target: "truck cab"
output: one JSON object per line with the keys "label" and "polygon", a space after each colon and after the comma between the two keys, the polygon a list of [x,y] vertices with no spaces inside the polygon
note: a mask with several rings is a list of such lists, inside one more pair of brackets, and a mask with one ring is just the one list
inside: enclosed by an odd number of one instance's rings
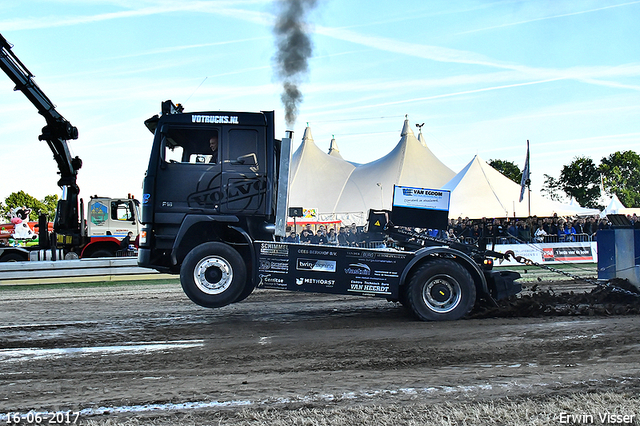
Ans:
{"label": "truck cab", "polygon": [[87,228],[88,237],[96,237],[111,236],[121,239],[127,236],[128,232],[132,232],[135,238],[140,233],[139,212],[139,202],[132,198],[123,199],[119,198],[92,197],[88,203]]}
{"label": "truck cab", "polygon": [[145,122],[154,137],[150,159],[143,185],[142,214],[143,229],[140,241],[139,265],[177,273],[184,258],[191,249],[206,241],[224,241],[232,245],[250,263],[252,241],[256,239],[272,239],[276,205],[276,183],[279,142],[274,139],[274,112],[205,112],[183,113],[181,108],[168,101],[162,104],[162,115],[153,117]]}

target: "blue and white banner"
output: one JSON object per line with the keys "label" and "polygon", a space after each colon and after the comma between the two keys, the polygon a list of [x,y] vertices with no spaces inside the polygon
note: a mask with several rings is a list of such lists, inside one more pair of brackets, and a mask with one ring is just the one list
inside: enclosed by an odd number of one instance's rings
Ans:
{"label": "blue and white banner", "polygon": [[450,200],[450,191],[446,190],[441,190],[398,186],[394,186],[393,207],[399,207],[414,208],[436,210],[448,212]]}

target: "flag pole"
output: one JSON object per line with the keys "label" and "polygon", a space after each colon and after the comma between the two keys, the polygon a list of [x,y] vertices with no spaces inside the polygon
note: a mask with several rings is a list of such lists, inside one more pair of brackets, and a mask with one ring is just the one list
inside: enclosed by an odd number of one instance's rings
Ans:
{"label": "flag pole", "polygon": [[530,163],[529,144],[529,140],[527,140],[527,150],[524,169],[522,173],[521,184],[521,189],[519,201],[521,203],[524,197],[525,188],[529,189],[528,190],[528,216],[531,217],[530,200]]}
{"label": "flag pole", "polygon": [[531,181],[529,178],[527,181],[528,200],[528,217],[531,217],[531,200],[530,185]]}
{"label": "flag pole", "polygon": [[528,163],[527,175],[526,186],[527,184],[528,202],[528,217],[531,217],[531,202],[530,204],[531,199],[530,186],[531,182],[530,175],[530,165],[529,144],[529,140],[527,140],[527,165]]}

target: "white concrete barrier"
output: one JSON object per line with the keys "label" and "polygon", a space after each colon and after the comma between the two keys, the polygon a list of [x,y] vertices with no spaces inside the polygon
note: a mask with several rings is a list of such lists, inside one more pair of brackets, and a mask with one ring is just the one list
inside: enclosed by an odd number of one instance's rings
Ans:
{"label": "white concrete barrier", "polygon": [[112,257],[112,258],[48,261],[0,262],[0,285],[33,284],[58,283],[92,281],[119,281],[133,279],[155,279],[178,278],[174,275],[161,274],[154,270],[137,266],[137,258],[133,257],[121,258]]}

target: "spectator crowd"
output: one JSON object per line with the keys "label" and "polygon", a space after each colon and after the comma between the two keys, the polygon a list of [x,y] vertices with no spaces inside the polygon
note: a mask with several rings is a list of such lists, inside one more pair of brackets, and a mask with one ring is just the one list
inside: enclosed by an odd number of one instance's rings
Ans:
{"label": "spectator crowd", "polygon": [[[464,218],[450,219],[446,230],[421,230],[430,236],[454,241],[476,244],[481,237],[488,243],[503,244],[565,242],[595,241],[598,230],[611,228],[611,224],[606,217],[602,219],[598,216],[580,217],[554,217],[502,218],[491,218],[474,219]],[[298,235],[294,229],[288,228],[288,235],[284,241],[289,242],[346,246],[377,247],[382,243],[383,237],[378,234],[374,236],[364,231],[364,227],[360,227],[353,223],[350,225],[339,227],[337,232],[334,227],[327,230],[325,225],[320,225],[314,230],[311,224],[307,224]],[[636,214],[627,216],[632,226],[636,229],[640,229],[640,221]]]}
{"label": "spectator crowd", "polygon": [[298,235],[295,230],[288,228],[288,235],[285,239],[285,242],[290,242],[314,244],[324,244],[346,246],[363,246],[370,238],[362,227],[358,227],[354,222],[349,226],[341,226],[337,232],[335,228],[326,229],[325,225],[320,224],[315,232],[310,223],[306,225]]}
{"label": "spectator crowd", "polygon": [[610,228],[610,224],[607,219],[596,216],[584,217],[559,217],[555,215],[551,217],[540,218],[535,216],[527,218],[502,218],[474,220],[458,218],[449,222],[449,237],[458,241],[473,243],[477,242],[479,238],[484,237],[491,243],[504,244],[558,242],[595,241],[597,230]]}

